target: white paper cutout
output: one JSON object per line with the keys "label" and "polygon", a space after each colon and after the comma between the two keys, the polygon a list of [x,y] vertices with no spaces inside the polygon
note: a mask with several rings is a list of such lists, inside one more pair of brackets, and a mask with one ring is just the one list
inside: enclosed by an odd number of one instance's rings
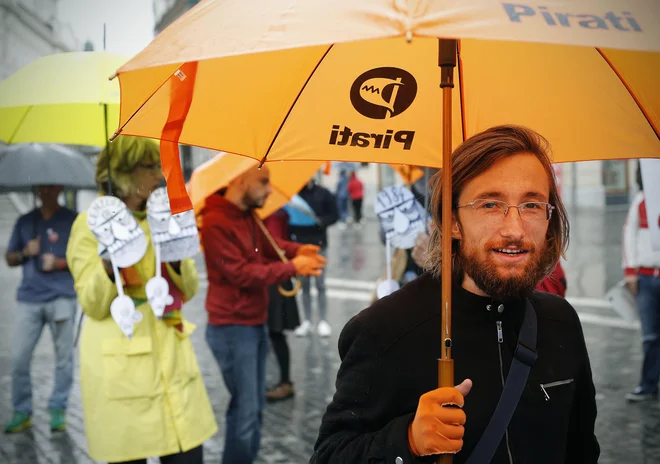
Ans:
{"label": "white paper cutout", "polygon": [[123,289],[123,285],[119,276],[119,270],[113,259],[112,263],[118,295],[112,302],[110,308],[111,314],[113,318],[118,325],[120,329],[129,340],[131,340],[133,335],[133,329],[134,323],[139,322],[135,320],[135,316],[136,310],[135,305],[132,299],[124,294]]}
{"label": "white paper cutout", "polygon": [[192,210],[172,215],[166,188],[162,187],[152,192],[147,203],[147,216],[150,227],[153,246],[160,245],[162,262],[173,262],[192,257],[200,252],[200,243],[195,216]]}
{"label": "white paper cutout", "polygon": [[141,260],[147,250],[147,241],[144,232],[124,203],[116,197],[104,196],[94,200],[88,210],[87,221],[88,225],[99,242],[98,248],[100,256],[104,259],[108,259],[112,262],[113,273],[118,295],[112,302],[110,308],[111,315],[124,335],[130,339],[132,338],[134,324],[142,320],[142,314],[136,310],[133,300],[124,294],[119,267],[130,267]]}
{"label": "white paper cutout", "polygon": [[147,282],[145,289],[147,298],[154,313],[158,319],[161,319],[167,306],[173,303],[174,299],[169,293],[169,284],[167,280],[162,277],[161,269],[160,244],[154,244],[154,246],[156,257],[156,275]]}
{"label": "white paper cutout", "polygon": [[99,242],[99,255],[104,259],[111,259],[120,268],[130,267],[141,260],[147,249],[147,240],[144,232],[124,203],[116,197],[108,196],[102,196],[92,201],[87,214],[87,223]]}
{"label": "white paper cutout", "polygon": [[414,247],[418,234],[425,231],[424,216],[424,208],[414,197],[411,191],[401,186],[390,186],[380,191],[376,199],[374,209],[386,237],[393,247],[401,249],[410,249]]}
{"label": "white paper cutout", "polygon": [[379,299],[389,295],[396,291],[400,288],[399,282],[392,279],[391,258],[391,244],[390,239],[386,237],[386,280],[378,284],[376,291],[377,297]]}

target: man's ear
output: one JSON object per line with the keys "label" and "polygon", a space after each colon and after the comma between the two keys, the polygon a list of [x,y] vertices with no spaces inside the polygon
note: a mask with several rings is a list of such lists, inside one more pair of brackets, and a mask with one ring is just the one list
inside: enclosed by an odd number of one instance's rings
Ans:
{"label": "man's ear", "polygon": [[462,239],[462,233],[460,223],[457,217],[455,212],[453,215],[452,213],[452,228],[451,226],[452,234],[452,238],[460,240]]}

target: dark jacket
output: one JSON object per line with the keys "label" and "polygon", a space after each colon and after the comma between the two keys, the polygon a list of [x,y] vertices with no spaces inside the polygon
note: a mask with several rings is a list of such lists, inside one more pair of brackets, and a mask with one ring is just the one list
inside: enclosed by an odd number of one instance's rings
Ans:
{"label": "dark jacket", "polygon": [[[428,458],[416,458],[409,449],[407,432],[422,394],[437,388],[437,360],[440,356],[441,341],[440,282],[427,272],[387,298],[381,299],[349,321],[340,335],[339,350],[342,361],[336,381],[336,393],[323,418],[312,464],[393,463],[400,456],[403,463],[429,462]],[[531,369],[527,385],[508,428],[509,448],[515,464],[597,463],[600,447],[594,435],[596,413],[595,390],[581,326],[576,312],[564,299],[550,294],[534,292],[529,296],[538,317],[538,360]],[[454,464],[464,463],[480,438],[496,406],[502,391],[500,351],[505,379],[508,372],[523,316],[524,300],[506,303],[501,314],[496,309],[499,303],[470,293],[455,284],[452,291],[453,317],[453,351],[456,385],[468,377],[473,380],[473,388],[466,398],[464,409],[467,417],[463,449],[454,458]],[[491,462],[498,464],[509,463],[506,440],[504,438]],[[572,379],[570,383],[547,388],[547,400],[540,385]],[[503,342],[499,345],[496,322],[502,321]]]}
{"label": "dark jacket", "polygon": [[[208,322],[212,325],[223,325],[236,324],[252,326],[263,324],[267,321],[268,295],[268,286],[279,283],[294,276],[296,272],[293,263],[282,263],[270,244],[259,228],[250,211],[243,211],[220,195],[216,194],[208,198],[203,213],[203,222],[201,234],[209,284],[206,302],[206,309],[209,314]],[[287,257],[292,258],[299,248],[297,244],[276,239],[279,245],[286,253]]]}
{"label": "dark jacket", "polygon": [[315,213],[320,222],[320,225],[310,226],[289,226],[289,231],[291,235],[291,239],[299,243],[319,245],[324,250],[327,246],[327,227],[338,221],[339,217],[337,202],[335,196],[327,189],[314,183],[312,187],[305,186],[299,193],[299,196],[306,201]]}

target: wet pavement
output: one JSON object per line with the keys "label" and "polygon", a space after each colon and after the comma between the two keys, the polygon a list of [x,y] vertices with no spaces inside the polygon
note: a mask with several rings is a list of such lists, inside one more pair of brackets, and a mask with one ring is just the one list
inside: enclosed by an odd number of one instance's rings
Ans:
{"label": "wet pavement", "polygon": [[[633,406],[625,402],[624,395],[636,382],[641,361],[638,325],[608,307],[603,298],[605,291],[621,279],[620,258],[620,238],[625,211],[583,212],[572,215],[571,247],[565,265],[569,288],[568,297],[578,309],[582,318],[597,390],[599,411],[597,430],[602,449],[601,463],[660,463],[660,404],[656,402]],[[334,392],[334,381],[339,362],[337,343],[340,330],[348,319],[366,306],[370,300],[372,284],[383,271],[384,252],[379,240],[375,218],[370,214],[366,225],[360,230],[350,227],[343,231],[336,227],[331,228],[328,273],[329,319],[335,331],[329,339],[321,339],[315,335],[304,338],[289,337],[292,354],[292,375],[297,393],[294,399],[267,406],[259,463],[306,463],[311,455],[321,417]],[[87,455],[77,374],[68,412],[68,430],[63,433],[51,434],[48,426],[47,401],[52,387],[53,371],[52,340],[46,330],[35,353],[32,367],[35,405],[34,426],[31,431],[13,436],[0,435],[0,463],[93,463]],[[203,307],[206,286],[202,286],[199,294],[185,307],[186,315],[199,326],[192,338],[221,431],[205,444],[205,462],[218,464],[223,446],[224,416],[228,397],[217,366],[204,342],[203,331],[206,316]],[[13,316],[15,310],[14,293],[21,274],[15,269],[8,269],[3,262],[0,266],[0,284],[4,292],[0,305],[0,425],[4,426],[11,416],[10,388],[10,356]],[[271,383],[277,381],[278,373],[271,357],[268,376]]]}

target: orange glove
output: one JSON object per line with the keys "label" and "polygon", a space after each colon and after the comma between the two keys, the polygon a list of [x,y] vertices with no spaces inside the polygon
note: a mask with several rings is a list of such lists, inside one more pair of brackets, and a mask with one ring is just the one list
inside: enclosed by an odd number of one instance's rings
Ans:
{"label": "orange glove", "polygon": [[309,244],[303,244],[305,245],[301,245],[296,254],[296,256],[303,255],[314,255],[318,254],[321,250],[320,246]]}
{"label": "orange glove", "polygon": [[302,276],[320,276],[324,267],[325,267],[326,260],[323,256],[316,254],[312,255],[298,255],[291,260],[296,270],[296,274]]}
{"label": "orange glove", "polygon": [[408,439],[411,451],[417,456],[423,456],[441,454],[454,454],[460,451],[463,445],[464,425],[466,421],[465,412],[461,409],[464,404],[464,398],[472,387],[472,381],[468,379],[454,388],[444,387],[428,392],[420,397],[415,417],[408,430]]}

